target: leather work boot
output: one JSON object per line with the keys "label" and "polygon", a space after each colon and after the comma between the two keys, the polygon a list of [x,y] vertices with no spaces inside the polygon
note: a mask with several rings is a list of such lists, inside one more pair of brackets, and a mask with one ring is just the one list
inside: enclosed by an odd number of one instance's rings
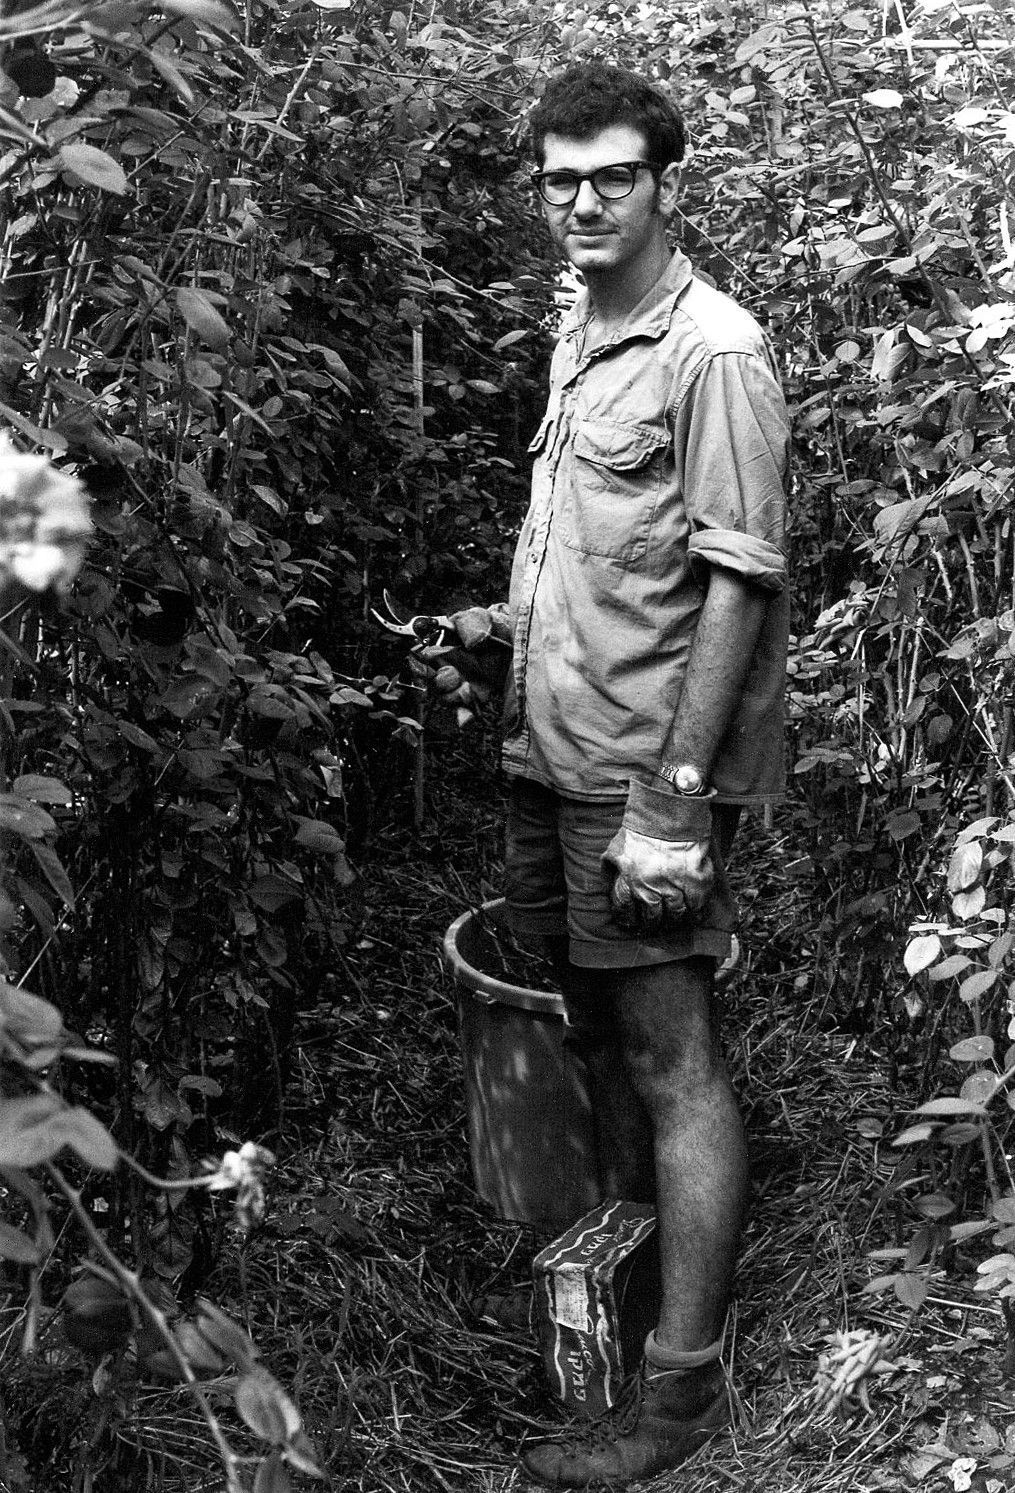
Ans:
{"label": "leather work boot", "polygon": [[583,1432],[576,1429],[562,1437],[537,1444],[523,1454],[522,1463],[529,1476],[552,1488],[623,1488],[629,1483],[677,1466],[717,1430],[730,1422],[729,1405],[722,1368],[717,1364],[697,1371],[657,1371],[643,1361],[640,1371],[625,1382],[612,1409]]}

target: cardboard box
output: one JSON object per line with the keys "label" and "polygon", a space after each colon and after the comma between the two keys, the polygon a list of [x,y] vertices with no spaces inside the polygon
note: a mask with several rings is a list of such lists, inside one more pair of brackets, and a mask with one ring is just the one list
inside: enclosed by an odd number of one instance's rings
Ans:
{"label": "cardboard box", "polygon": [[571,1412],[595,1417],[606,1411],[614,1402],[624,1377],[639,1366],[647,1333],[656,1325],[660,1296],[658,1253],[654,1211],[647,1205],[612,1200],[590,1211],[536,1256],[533,1265],[535,1326],[551,1391]]}

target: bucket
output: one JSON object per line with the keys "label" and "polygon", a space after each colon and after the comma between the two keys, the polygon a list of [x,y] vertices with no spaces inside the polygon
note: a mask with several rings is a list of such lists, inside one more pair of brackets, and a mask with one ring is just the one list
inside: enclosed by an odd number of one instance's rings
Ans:
{"label": "bucket", "polygon": [[462,915],[447,929],[443,955],[456,983],[472,1173],[478,1194],[504,1219],[556,1229],[567,1225],[601,1201],[590,1105],[583,1063],[564,1043],[564,1009],[561,995],[510,984],[484,972],[483,966],[496,967],[496,944],[487,927],[504,922],[504,899],[497,899]]}

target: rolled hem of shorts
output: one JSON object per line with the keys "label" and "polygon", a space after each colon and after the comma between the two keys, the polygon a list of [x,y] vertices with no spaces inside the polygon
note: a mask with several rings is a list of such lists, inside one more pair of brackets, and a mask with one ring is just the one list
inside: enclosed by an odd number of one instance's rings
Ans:
{"label": "rolled hem of shorts", "polygon": [[597,941],[571,938],[569,946],[570,963],[582,968],[623,969],[653,966],[700,957],[712,957],[721,962],[732,950],[732,934],[730,930],[702,928],[695,930],[689,939],[666,942],[645,941],[633,939],[628,941]]}

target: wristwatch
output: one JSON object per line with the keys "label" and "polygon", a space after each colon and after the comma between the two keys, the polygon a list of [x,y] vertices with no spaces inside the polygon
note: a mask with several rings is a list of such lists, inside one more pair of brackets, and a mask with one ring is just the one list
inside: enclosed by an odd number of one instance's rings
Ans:
{"label": "wristwatch", "polygon": [[677,765],[665,765],[659,768],[658,775],[670,782],[677,792],[683,796],[703,796],[707,791],[706,785],[699,770],[693,765],[685,763]]}

